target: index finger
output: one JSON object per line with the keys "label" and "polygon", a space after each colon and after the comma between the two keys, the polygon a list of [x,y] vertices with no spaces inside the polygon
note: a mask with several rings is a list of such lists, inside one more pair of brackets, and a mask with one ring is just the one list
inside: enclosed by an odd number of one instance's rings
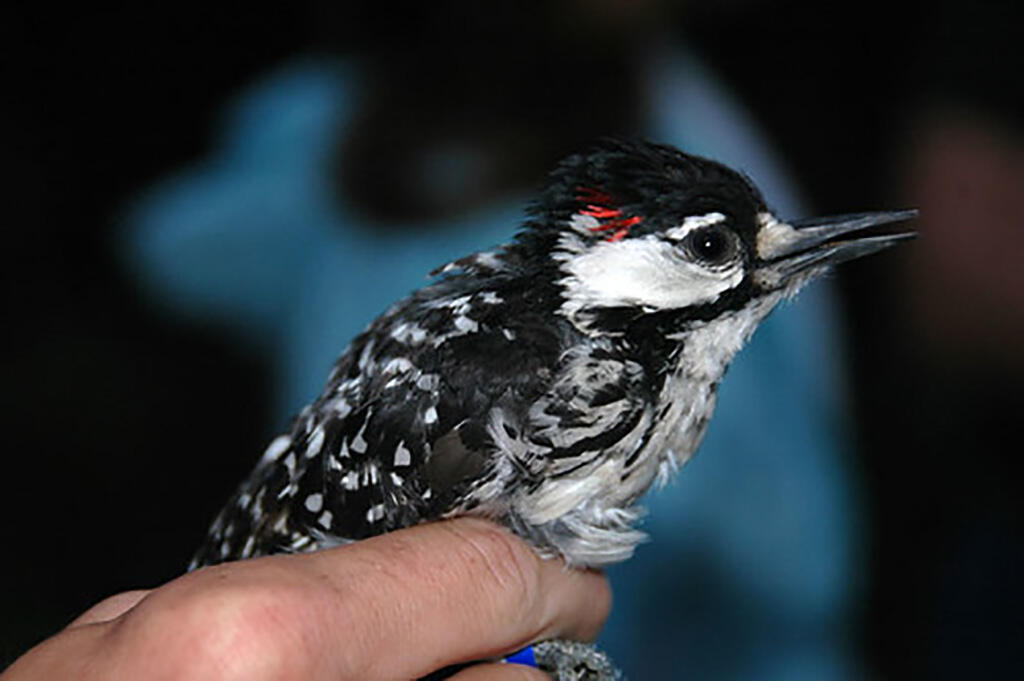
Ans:
{"label": "index finger", "polygon": [[502,528],[478,519],[462,518],[399,531],[336,549],[308,555],[308,566],[332,595],[333,606],[324,611],[325,622],[352,643],[351,618],[359,617],[356,649],[376,652],[375,659],[364,659],[366,679],[377,676],[384,678],[415,677],[456,662],[493,657],[545,638],[593,639],[597,635],[610,607],[610,592],[604,577],[594,572],[568,570],[561,561],[542,560],[534,550]]}
{"label": "index finger", "polygon": [[[552,638],[591,639],[596,636],[610,608],[610,592],[604,577],[595,572],[570,570],[560,561],[542,559],[525,543],[502,528],[480,519],[462,518],[414,527],[312,554],[271,556],[199,569],[152,592],[116,622],[126,650],[151,637],[161,640],[161,653],[205,668],[204,658],[229,660],[232,667],[250,678],[351,679],[417,678],[450,664],[494,657],[522,648],[530,642]],[[178,645],[190,654],[172,654]],[[196,654],[196,645],[204,646],[204,654]]]}

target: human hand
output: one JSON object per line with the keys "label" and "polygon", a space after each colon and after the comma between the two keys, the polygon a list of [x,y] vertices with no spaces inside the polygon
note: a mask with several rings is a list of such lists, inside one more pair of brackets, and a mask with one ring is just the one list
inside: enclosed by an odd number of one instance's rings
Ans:
{"label": "human hand", "polygon": [[[610,608],[610,591],[604,577],[594,572],[568,571],[560,561],[541,560],[530,547],[501,528],[478,519],[462,518],[398,531],[339,548],[309,554],[271,556],[196,570],[153,590],[122,593],[100,602],[56,635],[33,648],[0,675],[0,681],[33,679],[128,680],[144,679],[326,681],[417,678],[452,663],[499,657],[539,640],[555,638],[589,640],[596,636]],[[518,665],[494,663],[472,666],[451,678],[459,680],[547,679],[543,672]]]}

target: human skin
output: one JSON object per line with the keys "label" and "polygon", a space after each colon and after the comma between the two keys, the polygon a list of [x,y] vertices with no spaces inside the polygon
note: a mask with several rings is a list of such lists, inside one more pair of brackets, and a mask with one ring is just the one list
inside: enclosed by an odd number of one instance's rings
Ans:
{"label": "human skin", "polygon": [[[529,546],[500,527],[478,519],[462,518],[406,529],[346,546],[309,554],[272,556],[199,569],[152,590],[131,591],[113,596],[92,607],[63,630],[30,650],[0,676],[0,681],[47,679],[108,680],[330,681],[416,678],[456,662],[496,658],[536,641],[553,638],[593,640],[610,609],[610,591],[604,577],[596,572],[569,570],[559,561],[541,560]],[[541,671],[518,665],[493,663],[473,666],[451,677],[459,681],[549,679]]]}

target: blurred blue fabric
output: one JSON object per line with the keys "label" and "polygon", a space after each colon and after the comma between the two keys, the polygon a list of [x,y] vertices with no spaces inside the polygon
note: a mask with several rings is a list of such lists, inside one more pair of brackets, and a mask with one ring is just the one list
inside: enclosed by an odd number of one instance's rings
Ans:
{"label": "blurred blue fabric", "polygon": [[[827,680],[860,677],[850,638],[852,606],[860,592],[860,545],[854,470],[845,451],[840,348],[827,282],[819,282],[770,317],[736,361],[722,385],[718,410],[699,453],[669,488],[648,495],[650,544],[641,547],[633,560],[610,569],[617,603],[601,641],[631,678]],[[120,256],[150,297],[173,314],[213,322],[274,359],[277,380],[277,409],[281,424],[318,393],[332,363],[350,339],[387,306],[424,283],[428,271],[450,259],[509,240],[521,221],[524,201],[505,203],[455,220],[382,230],[345,204],[328,184],[330,158],[361,95],[359,74],[343,63],[308,58],[280,69],[239,97],[223,120],[217,146],[208,159],[152,188],[130,206],[119,245]],[[749,173],[781,216],[804,215],[792,183],[746,112],[696,58],[674,51],[650,63],[648,137],[726,162]]]}

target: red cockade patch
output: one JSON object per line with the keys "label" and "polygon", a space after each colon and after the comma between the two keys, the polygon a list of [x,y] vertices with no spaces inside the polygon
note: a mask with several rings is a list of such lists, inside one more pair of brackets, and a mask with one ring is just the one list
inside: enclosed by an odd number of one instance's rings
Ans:
{"label": "red cockade patch", "polygon": [[611,196],[604,192],[591,187],[578,187],[576,199],[582,203],[586,203],[586,207],[579,214],[593,217],[604,222],[594,227],[589,230],[596,233],[605,232],[612,232],[606,240],[612,242],[621,240],[627,236],[631,227],[643,221],[639,216],[624,217],[621,210],[611,207],[613,203]]}

